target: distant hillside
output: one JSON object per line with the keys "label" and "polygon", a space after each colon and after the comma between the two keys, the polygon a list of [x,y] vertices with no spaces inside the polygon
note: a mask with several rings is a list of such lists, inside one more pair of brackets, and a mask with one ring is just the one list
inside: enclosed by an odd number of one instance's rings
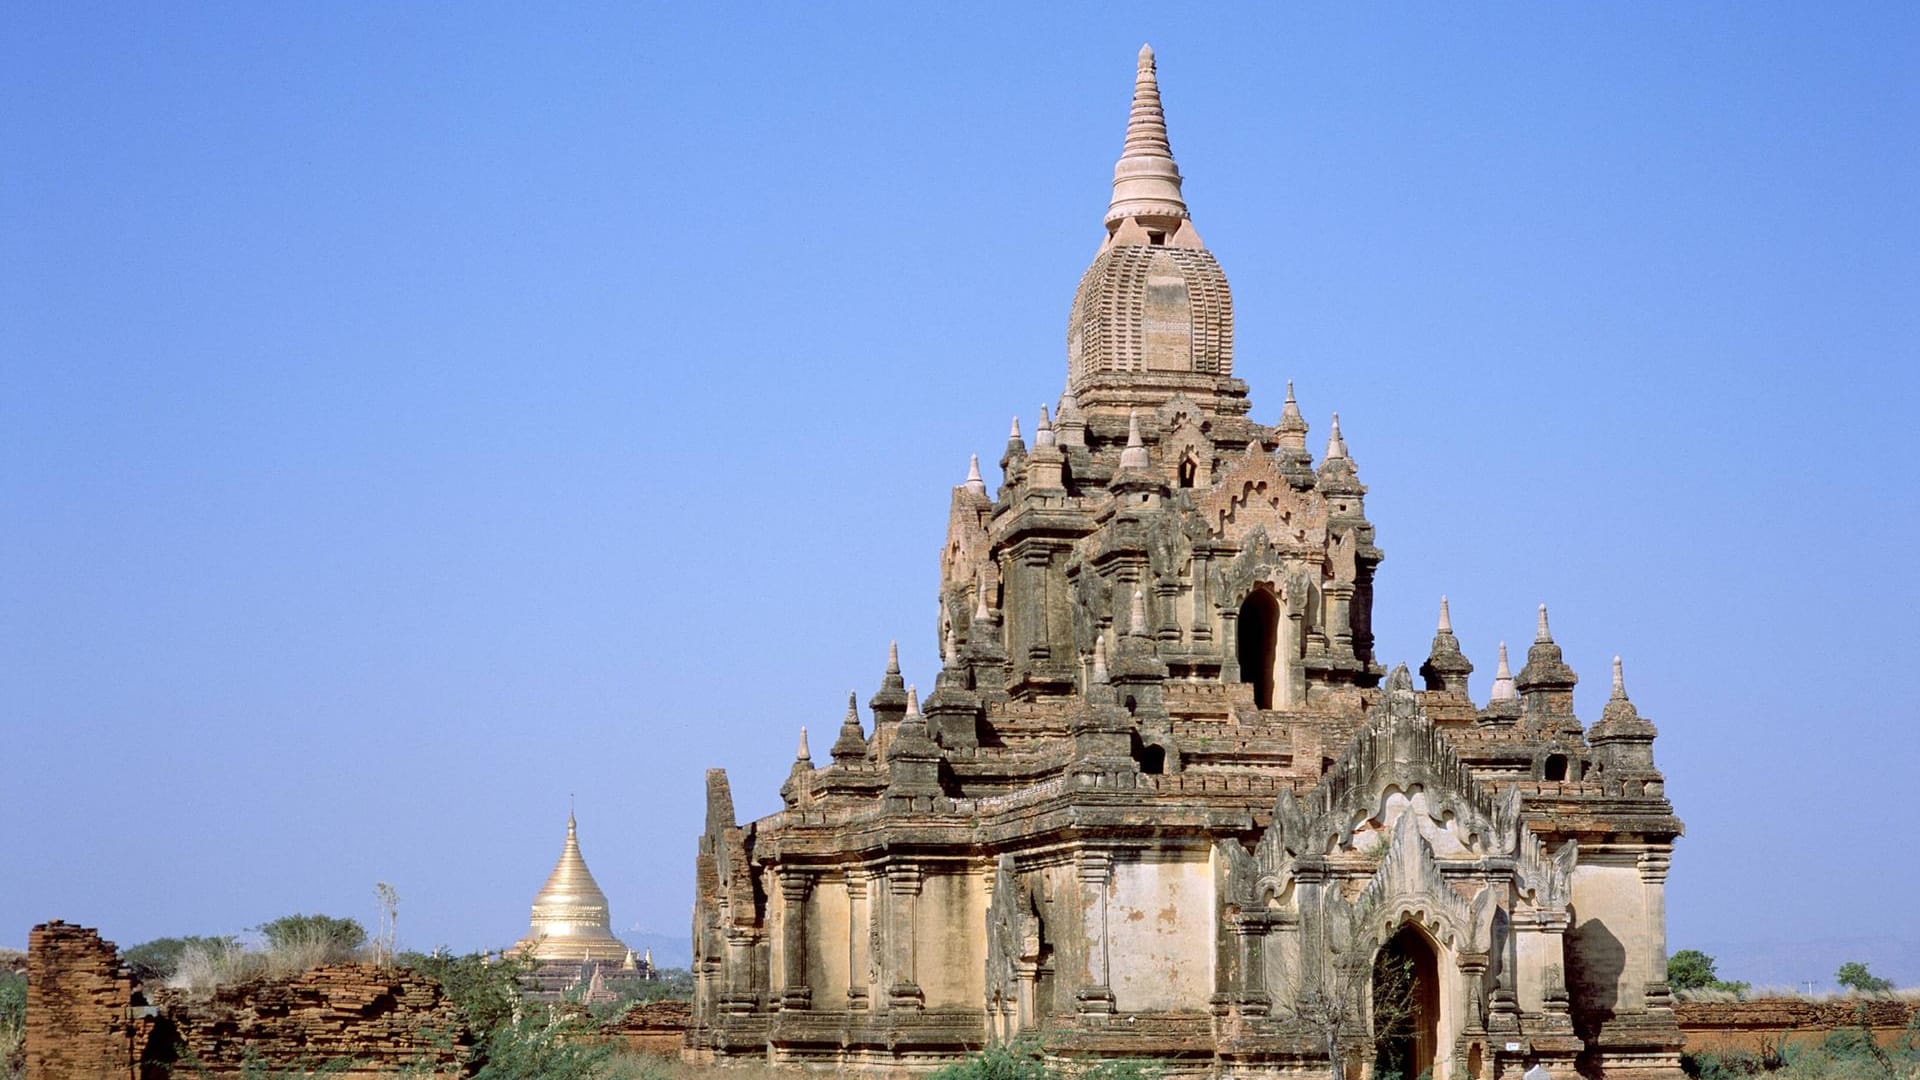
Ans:
{"label": "distant hillside", "polygon": [[1834,974],[1847,961],[1864,961],[1875,975],[1890,979],[1901,988],[1920,986],[1920,941],[1864,935],[1792,941],[1690,943],[1669,941],[1670,949],[1697,948],[1716,958],[1718,975],[1724,979],[1750,982],[1755,987],[1790,987],[1805,991],[1810,980],[1816,992],[1835,992]]}
{"label": "distant hillside", "polygon": [[636,929],[625,932],[618,936],[638,954],[651,948],[655,964],[660,967],[686,968],[691,965],[692,952],[690,939],[683,934],[667,934]]}

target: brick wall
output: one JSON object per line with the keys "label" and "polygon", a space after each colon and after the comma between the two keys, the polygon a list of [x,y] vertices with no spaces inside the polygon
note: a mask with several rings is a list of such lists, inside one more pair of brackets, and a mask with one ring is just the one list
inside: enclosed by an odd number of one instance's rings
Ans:
{"label": "brick wall", "polygon": [[630,1051],[676,1057],[684,1043],[686,1032],[691,1023],[692,1002],[671,1000],[635,1006],[619,1020],[609,1023],[604,1030],[610,1041]]}
{"label": "brick wall", "polygon": [[102,940],[96,931],[55,921],[32,928],[29,937],[25,1059],[27,1080],[98,1080],[112,1076],[137,1080],[137,1064],[153,1022],[133,1017],[139,999],[132,978],[122,969],[114,943]]}
{"label": "brick wall", "polygon": [[1718,1052],[1739,1051],[1758,1053],[1789,1043],[1819,1043],[1836,1030],[1867,1027],[1884,1046],[1905,1033],[1920,1006],[1908,1001],[1863,998],[1859,999],[1815,1000],[1775,998],[1728,1002],[1680,1002],[1675,1005],[1676,1020],[1684,1035],[1686,1052],[1714,1051]]}

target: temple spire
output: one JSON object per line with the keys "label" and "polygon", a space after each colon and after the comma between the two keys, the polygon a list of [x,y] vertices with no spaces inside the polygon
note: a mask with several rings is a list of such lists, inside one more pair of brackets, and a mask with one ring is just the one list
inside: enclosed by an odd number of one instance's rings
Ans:
{"label": "temple spire", "polygon": [[1337,412],[1332,414],[1329,435],[1329,439],[1325,455],[1326,460],[1348,459],[1347,448],[1341,432],[1339,415]]}
{"label": "temple spire", "polygon": [[1497,668],[1490,694],[1490,701],[1508,701],[1517,698],[1512,673],[1509,662],[1506,643],[1503,641],[1499,643]]}
{"label": "temple spire", "polygon": [[987,492],[980,469],[978,455],[970,455],[970,466],[964,484],[967,490],[975,494],[983,495]]}
{"label": "temple spire", "polygon": [[1189,215],[1181,190],[1181,175],[1172,155],[1158,84],[1155,60],[1151,46],[1143,45],[1138,56],[1134,96],[1121,158],[1115,168],[1112,197],[1106,219],[1110,231],[1125,219],[1134,218],[1172,228]]}

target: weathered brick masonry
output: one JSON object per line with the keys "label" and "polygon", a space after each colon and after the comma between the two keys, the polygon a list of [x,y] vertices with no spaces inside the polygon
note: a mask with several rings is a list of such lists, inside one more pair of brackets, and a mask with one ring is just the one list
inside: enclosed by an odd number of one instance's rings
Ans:
{"label": "weathered brick masonry", "polygon": [[33,928],[29,936],[26,1032],[26,1074],[29,1080],[98,1080],[105,1077],[139,1077],[139,1061],[154,1027],[151,1018],[136,1018],[137,1003],[143,1004],[132,979],[120,963],[114,943],[102,940],[96,931],[55,921]]}
{"label": "weathered brick masonry", "polygon": [[262,978],[220,989],[208,1000],[165,988],[143,989],[120,962],[116,947],[92,930],[55,921],[33,929],[29,938],[27,1080],[97,1080],[104,1077],[159,1078],[186,1066],[188,1075],[211,1077],[239,1076],[251,1062],[274,1071],[351,1061],[342,1078],[360,1080],[416,1069],[415,1075],[460,1076],[472,1040],[454,1006],[434,979],[406,969],[357,964],[321,966],[295,976]]}
{"label": "weathered brick masonry", "polygon": [[1836,1031],[1863,1028],[1872,1032],[1877,1041],[1886,1046],[1905,1034],[1913,1023],[1920,1006],[1908,1001],[1877,999],[1850,999],[1819,1001],[1785,998],[1724,1002],[1678,1002],[1674,1010],[1689,1053],[1739,1051],[1757,1053],[1791,1044],[1817,1044]]}

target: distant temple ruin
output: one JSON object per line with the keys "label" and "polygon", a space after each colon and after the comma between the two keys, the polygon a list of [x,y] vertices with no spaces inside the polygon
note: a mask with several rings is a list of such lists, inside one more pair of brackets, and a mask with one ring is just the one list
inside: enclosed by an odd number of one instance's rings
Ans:
{"label": "distant temple ruin", "polygon": [[[955,490],[940,562],[940,675],[923,703],[890,661],[866,725],[852,700],[824,765],[802,743],[776,815],[739,825],[724,772],[710,771],[694,920],[696,996],[688,1054],[696,1060],[795,1063],[882,1074],[924,1068],[1029,1032],[1062,1059],[1153,1058],[1172,1076],[1321,1076],[1335,1054],[1358,1075],[1382,1063],[1409,1078],[1515,1077],[1538,1062],[1559,1076],[1678,1078],[1681,1040],[1666,979],[1664,879],[1680,831],[1652,754],[1655,730],[1627,698],[1616,659],[1611,699],[1591,726],[1573,714],[1575,679],[1540,610],[1536,635],[1516,676],[1502,651],[1489,700],[1476,704],[1445,604],[1421,680],[1376,658],[1372,622],[1378,548],[1355,463],[1334,416],[1318,461],[1291,386],[1273,423],[1252,420],[1247,385],[1233,376],[1233,303],[1224,271],[1194,229],[1169,145],[1151,51],[1143,48],[1101,249],[1081,280],[1069,316],[1065,391],[1025,442],[1016,422],[991,493],[977,465]],[[1381,996],[1390,972],[1404,973],[1403,1010]]]}

